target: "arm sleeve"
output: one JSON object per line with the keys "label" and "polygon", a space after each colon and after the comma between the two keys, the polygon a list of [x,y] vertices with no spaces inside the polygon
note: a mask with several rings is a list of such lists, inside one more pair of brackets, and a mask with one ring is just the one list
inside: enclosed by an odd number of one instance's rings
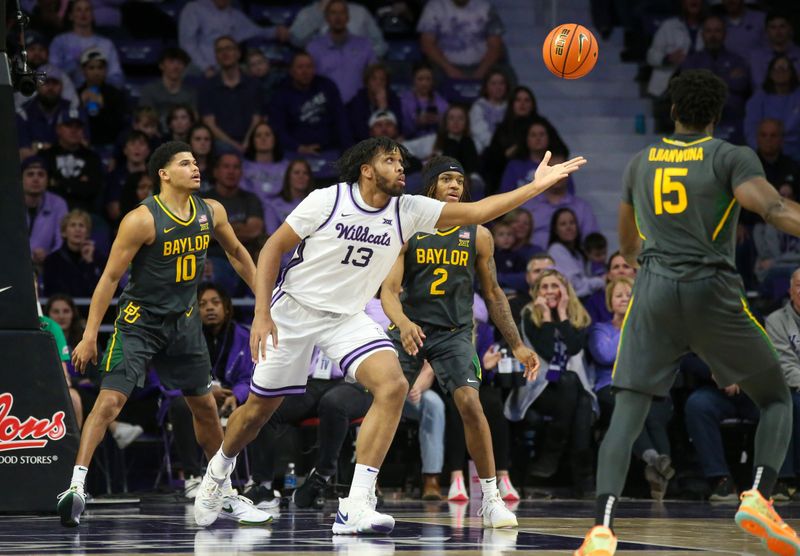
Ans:
{"label": "arm sleeve", "polygon": [[556,325],[566,346],[567,354],[571,356],[576,354],[583,350],[586,344],[586,339],[587,333],[586,329],[578,329],[573,326],[568,319]]}
{"label": "arm sleeve", "polygon": [[397,200],[400,205],[400,211],[401,220],[400,224],[404,233],[404,241],[417,232],[428,233],[435,233],[436,230],[435,225],[439,218],[445,203],[437,200],[419,195],[403,195]]}
{"label": "arm sleeve", "polygon": [[794,351],[790,342],[789,333],[781,323],[781,319],[783,310],[781,309],[768,316],[765,322],[765,327],[768,335],[778,353],[780,365],[788,384],[795,387],[800,385],[800,360]]}
{"label": "arm sleeve", "polygon": [[540,327],[536,327],[530,318],[525,318],[522,325],[525,334],[530,341],[533,349],[540,357],[547,361],[552,359],[554,352],[556,327],[555,323],[549,322],[542,323]]}
{"label": "arm sleeve", "polygon": [[316,190],[309,194],[289,215],[286,219],[286,223],[290,226],[300,238],[304,238],[310,235],[319,228],[332,212],[336,191],[335,186]]}

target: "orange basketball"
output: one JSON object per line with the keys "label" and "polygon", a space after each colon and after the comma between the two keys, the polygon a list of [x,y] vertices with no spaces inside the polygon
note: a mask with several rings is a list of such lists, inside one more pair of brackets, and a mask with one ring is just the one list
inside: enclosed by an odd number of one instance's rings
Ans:
{"label": "orange basketball", "polygon": [[542,50],[544,63],[548,70],[558,77],[566,79],[578,79],[588,74],[595,66],[598,56],[598,43],[594,36],[588,29],[581,25],[572,23],[560,25],[551,30],[544,42]]}

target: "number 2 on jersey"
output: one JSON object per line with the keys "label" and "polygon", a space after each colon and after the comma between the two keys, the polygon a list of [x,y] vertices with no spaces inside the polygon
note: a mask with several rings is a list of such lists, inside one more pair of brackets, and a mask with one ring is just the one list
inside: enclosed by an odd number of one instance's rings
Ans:
{"label": "number 2 on jersey", "polygon": [[446,269],[442,268],[438,268],[433,271],[434,276],[441,276],[432,282],[430,289],[430,295],[444,295],[446,292],[442,289],[438,289],[442,284],[447,281],[448,277],[448,273]]}
{"label": "number 2 on jersey", "polygon": [[[687,206],[687,192],[685,186],[682,182],[673,180],[674,177],[683,177],[688,175],[688,168],[659,168],[655,170],[654,189],[654,209],[656,215],[660,215],[666,212],[670,214],[679,214],[686,210]],[[675,196],[665,200],[663,196],[675,194]]]}

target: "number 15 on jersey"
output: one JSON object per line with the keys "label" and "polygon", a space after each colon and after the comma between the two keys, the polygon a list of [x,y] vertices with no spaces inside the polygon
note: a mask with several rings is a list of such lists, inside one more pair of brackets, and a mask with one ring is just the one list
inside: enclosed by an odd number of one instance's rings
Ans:
{"label": "number 15 on jersey", "polygon": [[678,214],[684,212],[687,207],[687,193],[685,185],[680,181],[673,179],[688,176],[688,168],[657,168],[655,171],[654,186],[654,211],[656,215],[660,215],[665,212],[671,214]]}

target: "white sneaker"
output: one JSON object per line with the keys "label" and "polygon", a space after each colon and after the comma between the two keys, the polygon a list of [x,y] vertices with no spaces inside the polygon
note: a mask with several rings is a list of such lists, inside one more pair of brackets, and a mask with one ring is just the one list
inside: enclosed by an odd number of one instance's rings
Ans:
{"label": "white sneaker", "polygon": [[195,521],[199,526],[204,527],[212,524],[217,518],[223,505],[224,497],[221,484],[211,477],[208,470],[204,476],[195,497],[194,506],[194,511]]}
{"label": "white sneaker", "polygon": [[516,516],[507,508],[500,495],[498,490],[495,494],[489,497],[484,497],[481,508],[478,512],[478,516],[483,516],[483,526],[492,528],[515,527],[518,525]]}
{"label": "white sneaker", "polygon": [[377,512],[374,508],[372,500],[360,499],[340,498],[338,511],[332,529],[333,535],[344,534],[375,533],[389,533],[394,529],[395,521],[392,516]]}
{"label": "white sneaker", "polygon": [[202,477],[196,476],[189,476],[184,482],[184,497],[188,499],[195,499],[195,498],[200,487],[202,481]]}
{"label": "white sneaker", "polygon": [[468,501],[469,497],[465,487],[463,477],[457,477],[456,480],[452,481],[449,488],[448,497],[448,501]]}
{"label": "white sneaker", "polygon": [[77,527],[80,522],[80,517],[86,506],[86,495],[82,485],[75,485],[58,495],[57,511],[60,516],[61,524],[66,527]]}
{"label": "white sneaker", "polygon": [[521,499],[518,492],[511,483],[509,475],[504,475],[498,482],[498,489],[500,493],[500,497],[505,501],[518,501]]}
{"label": "white sneaker", "polygon": [[253,505],[251,500],[243,496],[237,494],[236,490],[231,489],[232,491],[223,491],[224,497],[219,516],[221,518],[233,520],[243,525],[259,525],[268,523],[273,520],[273,516],[269,513],[259,509]]}
{"label": "white sneaker", "polygon": [[123,422],[117,422],[115,430],[112,434],[112,436],[120,450],[123,450],[139,437],[143,434],[144,430],[140,425],[133,425]]}

